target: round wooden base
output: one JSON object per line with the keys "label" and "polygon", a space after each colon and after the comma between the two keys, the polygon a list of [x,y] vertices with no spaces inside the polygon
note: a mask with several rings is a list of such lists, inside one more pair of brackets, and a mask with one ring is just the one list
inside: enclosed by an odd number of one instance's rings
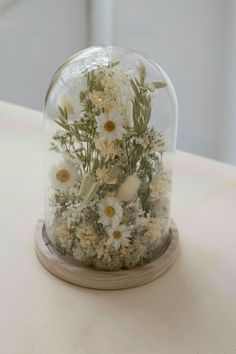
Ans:
{"label": "round wooden base", "polygon": [[129,270],[113,271],[114,272],[103,271],[99,271],[81,264],[69,256],[61,256],[53,249],[49,242],[45,229],[43,220],[39,220],[36,226],[35,233],[35,250],[41,264],[50,272],[56,276],[68,282],[84,287],[96,289],[122,289],[135,287],[150,282],[159,277],[168,270],[173,263],[176,257],[178,248],[178,231],[174,222],[172,220],[169,231],[169,237],[167,243],[153,255],[153,259],[148,263]]}

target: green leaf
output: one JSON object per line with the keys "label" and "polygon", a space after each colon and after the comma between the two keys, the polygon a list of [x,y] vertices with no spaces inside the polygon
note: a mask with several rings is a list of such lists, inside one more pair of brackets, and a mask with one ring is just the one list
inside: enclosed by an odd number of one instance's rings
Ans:
{"label": "green leaf", "polygon": [[135,83],[134,80],[131,79],[130,82],[133,90],[136,96],[139,96],[140,94],[138,90],[138,88]]}
{"label": "green leaf", "polygon": [[150,92],[154,92],[156,89],[160,89],[166,87],[167,85],[167,83],[160,81],[153,81],[148,87],[148,88]]}

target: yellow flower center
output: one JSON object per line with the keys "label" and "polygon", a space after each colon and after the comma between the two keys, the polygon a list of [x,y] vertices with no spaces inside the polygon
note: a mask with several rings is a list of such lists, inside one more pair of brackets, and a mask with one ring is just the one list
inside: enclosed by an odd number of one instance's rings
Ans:
{"label": "yellow flower center", "polygon": [[118,240],[119,239],[121,238],[121,232],[117,230],[113,232],[113,237]]}
{"label": "yellow flower center", "polygon": [[112,121],[106,121],[104,125],[104,129],[109,132],[111,132],[115,130],[116,126],[114,122]]}
{"label": "yellow flower center", "polygon": [[70,177],[70,175],[68,171],[64,169],[59,170],[56,174],[56,178],[61,182],[64,183],[68,181]]}
{"label": "yellow flower center", "polygon": [[113,217],[115,213],[115,209],[113,207],[109,206],[107,207],[106,207],[104,212],[107,217]]}

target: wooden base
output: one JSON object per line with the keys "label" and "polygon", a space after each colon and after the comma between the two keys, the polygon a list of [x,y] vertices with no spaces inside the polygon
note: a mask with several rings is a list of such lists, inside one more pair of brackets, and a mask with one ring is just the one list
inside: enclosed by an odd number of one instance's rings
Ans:
{"label": "wooden base", "polygon": [[162,250],[153,255],[153,259],[148,263],[129,270],[113,271],[114,272],[103,271],[99,271],[81,264],[69,256],[60,256],[49,244],[43,220],[42,219],[37,222],[35,233],[35,250],[41,264],[50,272],[56,276],[68,282],[84,287],[96,289],[122,289],[135,287],[150,282],[159,277],[169,269],[173,263],[177,255],[178,245],[178,231],[174,222],[171,221],[169,236],[167,243]]}

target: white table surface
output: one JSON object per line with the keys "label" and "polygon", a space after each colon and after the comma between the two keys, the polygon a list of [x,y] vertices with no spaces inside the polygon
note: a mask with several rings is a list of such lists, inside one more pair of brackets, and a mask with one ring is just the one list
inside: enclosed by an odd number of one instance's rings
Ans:
{"label": "white table surface", "polygon": [[91,290],[74,286],[58,279],[46,271],[39,263],[34,252],[34,228],[38,218],[43,215],[43,175],[41,113],[32,110],[1,102],[0,107],[0,149],[1,154],[0,183],[1,210],[0,217],[0,233],[1,237],[0,258],[0,354],[155,354],[227,354],[236,353],[236,167],[182,152],[176,154],[173,202],[172,214],[179,228],[181,246],[179,256],[170,271],[157,280],[142,287],[119,291],[105,291]]}

